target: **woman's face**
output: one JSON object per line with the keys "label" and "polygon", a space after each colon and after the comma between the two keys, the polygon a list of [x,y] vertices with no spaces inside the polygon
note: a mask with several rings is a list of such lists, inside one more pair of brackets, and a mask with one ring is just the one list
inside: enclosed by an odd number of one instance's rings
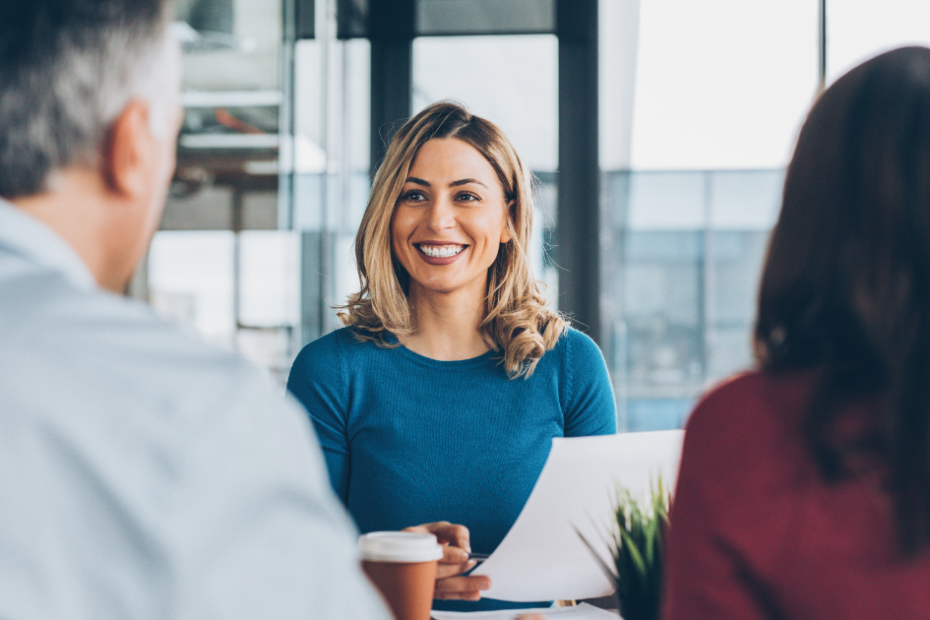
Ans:
{"label": "woman's face", "polygon": [[410,297],[415,299],[423,295],[466,292],[481,300],[486,294],[487,271],[496,259],[500,244],[509,241],[511,237],[508,227],[508,205],[505,201],[502,187],[493,168],[481,153],[467,143],[454,138],[431,139],[421,147],[411,165],[392,218],[392,248],[394,255],[410,275]]}

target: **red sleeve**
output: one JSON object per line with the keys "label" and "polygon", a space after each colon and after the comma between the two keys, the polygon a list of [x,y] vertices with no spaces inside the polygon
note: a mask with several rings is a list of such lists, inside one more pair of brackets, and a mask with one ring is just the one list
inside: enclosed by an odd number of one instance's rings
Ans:
{"label": "red sleeve", "polygon": [[670,522],[663,620],[751,620],[779,617],[778,604],[768,585],[766,567],[776,565],[784,529],[786,506],[779,499],[779,479],[784,479],[768,460],[784,446],[766,444],[774,432],[767,426],[764,402],[754,389],[759,379],[749,376],[738,379],[715,390],[698,405],[688,423]]}

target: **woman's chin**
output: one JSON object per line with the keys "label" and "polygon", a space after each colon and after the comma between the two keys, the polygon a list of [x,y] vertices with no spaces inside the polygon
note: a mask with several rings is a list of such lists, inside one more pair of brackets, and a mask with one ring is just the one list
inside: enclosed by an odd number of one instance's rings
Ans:
{"label": "woman's chin", "polygon": [[483,299],[486,286],[482,286],[482,283],[464,282],[459,280],[447,278],[442,278],[418,280],[412,278],[410,290],[411,295],[418,296],[445,296],[467,294],[467,291],[471,290],[473,295],[478,299]]}
{"label": "woman's chin", "polygon": [[434,295],[451,295],[456,293],[461,290],[462,287],[451,284],[441,283],[436,284],[421,284],[418,288],[420,294],[429,296]]}

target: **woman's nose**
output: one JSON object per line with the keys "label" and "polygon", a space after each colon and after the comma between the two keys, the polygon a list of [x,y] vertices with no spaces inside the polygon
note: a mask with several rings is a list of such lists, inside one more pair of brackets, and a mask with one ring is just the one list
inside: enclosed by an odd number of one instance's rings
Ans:
{"label": "woman's nose", "polygon": [[453,227],[455,222],[453,205],[447,199],[438,198],[430,207],[427,217],[427,225],[430,230],[437,232]]}

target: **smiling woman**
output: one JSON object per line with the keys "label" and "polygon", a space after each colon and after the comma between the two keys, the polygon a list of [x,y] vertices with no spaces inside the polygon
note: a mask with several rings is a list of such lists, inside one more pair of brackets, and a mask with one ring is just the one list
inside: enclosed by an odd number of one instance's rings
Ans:
{"label": "smiling woman", "polygon": [[[357,328],[357,335],[391,347],[397,340],[420,353],[445,360],[465,359],[492,349],[502,351],[505,371],[512,377],[532,375],[537,361],[554,346],[567,327],[561,317],[547,308],[547,303],[532,273],[527,254],[532,228],[533,203],[532,180],[506,136],[493,123],[473,115],[454,103],[439,103],[428,107],[404,125],[395,137],[375,178],[369,202],[356,239],[356,255],[362,289],[349,299],[342,321]],[[467,311],[480,322],[467,331],[471,343],[463,350],[462,330],[432,329],[423,323],[431,319],[423,314],[438,301],[460,313]],[[463,277],[483,260],[488,262],[472,283],[473,288],[446,296],[427,295],[427,304],[420,286],[436,276],[441,279]],[[462,242],[465,260],[452,269],[436,270],[423,282],[412,275],[425,274],[422,262],[410,260],[450,252],[448,240]],[[489,212],[495,212],[498,224],[505,229],[495,244],[468,242],[448,235],[467,235],[472,222],[487,217]],[[430,219],[421,226],[417,244],[397,240],[413,212],[425,212]]]}
{"label": "smiling woman", "polygon": [[340,317],[347,326],[306,346],[296,360],[287,386],[310,412],[325,453],[332,484],[363,532],[402,529],[421,522],[447,544],[436,583],[436,598],[461,600],[436,603],[436,608],[466,610],[540,606],[480,599],[480,592],[490,586],[487,578],[462,575],[474,565],[467,552],[493,553],[521,511],[547,458],[553,437],[615,433],[614,401],[604,361],[596,345],[549,309],[527,259],[533,208],[529,176],[508,140],[497,127],[452,103],[433,104],[405,124],[393,140],[376,178],[355,245],[361,290],[350,297]]}

